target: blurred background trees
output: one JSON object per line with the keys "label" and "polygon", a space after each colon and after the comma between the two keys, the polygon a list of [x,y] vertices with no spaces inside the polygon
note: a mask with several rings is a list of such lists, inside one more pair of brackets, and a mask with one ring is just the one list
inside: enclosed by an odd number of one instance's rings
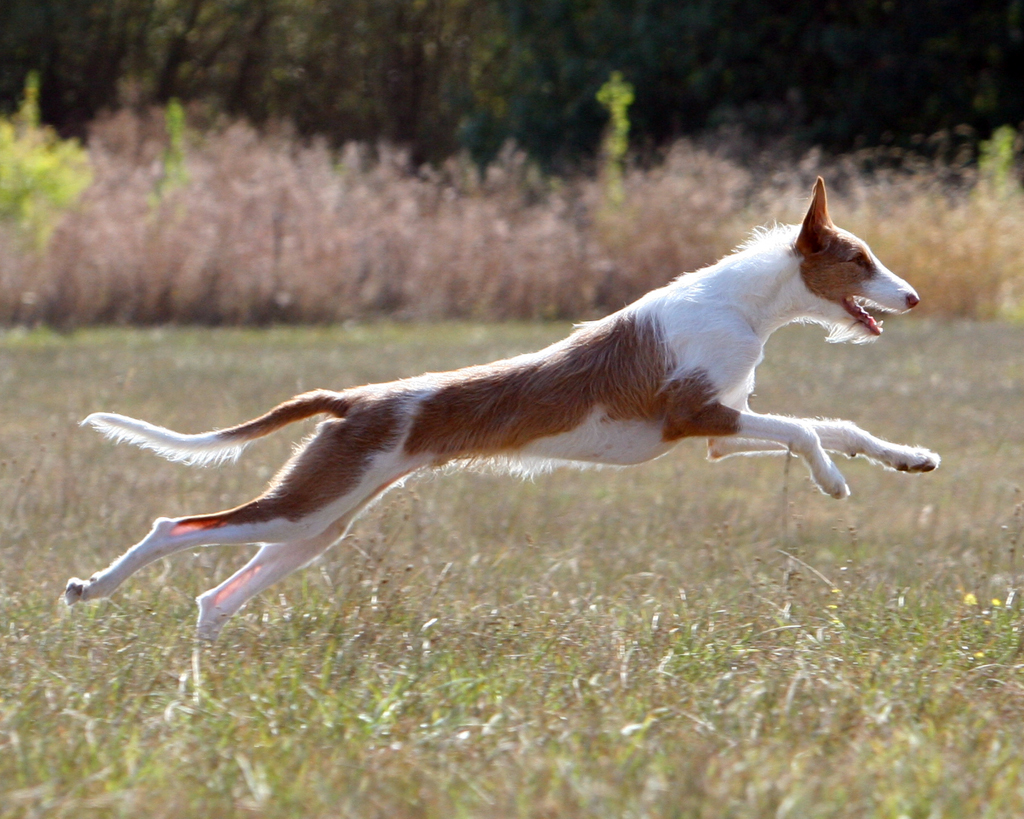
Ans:
{"label": "blurred background trees", "polygon": [[823,145],[836,150],[889,141],[899,143],[966,123],[982,138],[999,126],[1024,121],[1024,0],[786,0],[247,0],[6,0],[0,6],[0,114],[16,111],[29,71],[39,72],[41,118],[65,135],[84,135],[86,124],[103,110],[181,100],[209,114],[292,123],[301,135],[323,134],[333,143],[385,140],[408,148],[415,162],[441,159],[462,148],[487,161],[510,137],[547,167],[577,162],[596,152],[607,117],[594,95],[616,69],[636,89],[630,112],[632,144],[644,148],[720,126],[733,126],[751,138]]}

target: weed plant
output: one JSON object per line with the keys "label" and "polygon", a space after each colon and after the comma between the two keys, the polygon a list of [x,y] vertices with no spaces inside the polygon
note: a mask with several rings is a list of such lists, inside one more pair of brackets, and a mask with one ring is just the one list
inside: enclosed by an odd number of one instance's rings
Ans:
{"label": "weed plant", "polygon": [[63,140],[51,129],[40,124],[38,75],[31,73],[27,80],[24,98],[16,115],[9,118],[0,117],[0,229],[4,230],[0,238],[16,244],[15,249],[24,253],[31,253],[45,246],[62,214],[75,203],[92,178],[86,152],[76,140]]}

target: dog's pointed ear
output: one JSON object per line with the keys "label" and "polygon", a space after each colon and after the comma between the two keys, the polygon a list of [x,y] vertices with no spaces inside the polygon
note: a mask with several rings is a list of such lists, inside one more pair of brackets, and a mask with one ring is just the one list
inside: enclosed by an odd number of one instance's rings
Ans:
{"label": "dog's pointed ear", "polygon": [[818,252],[823,249],[827,242],[830,233],[834,231],[834,225],[828,213],[824,179],[819,176],[815,184],[810,205],[802,224],[800,233],[796,241],[796,248],[802,255],[807,256]]}

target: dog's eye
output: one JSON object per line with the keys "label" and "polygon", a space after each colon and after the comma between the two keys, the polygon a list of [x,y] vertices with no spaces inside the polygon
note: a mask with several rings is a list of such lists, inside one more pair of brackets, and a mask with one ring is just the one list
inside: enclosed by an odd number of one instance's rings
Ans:
{"label": "dog's eye", "polygon": [[858,252],[852,259],[853,263],[865,269],[872,269],[873,264],[869,257],[864,252]]}

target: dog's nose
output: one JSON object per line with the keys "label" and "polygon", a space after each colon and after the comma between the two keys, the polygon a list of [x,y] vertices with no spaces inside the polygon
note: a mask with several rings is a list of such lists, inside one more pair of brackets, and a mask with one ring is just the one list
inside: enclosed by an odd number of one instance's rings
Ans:
{"label": "dog's nose", "polygon": [[920,302],[920,298],[918,297],[916,293],[909,293],[906,297],[907,308],[910,309],[914,308]]}

